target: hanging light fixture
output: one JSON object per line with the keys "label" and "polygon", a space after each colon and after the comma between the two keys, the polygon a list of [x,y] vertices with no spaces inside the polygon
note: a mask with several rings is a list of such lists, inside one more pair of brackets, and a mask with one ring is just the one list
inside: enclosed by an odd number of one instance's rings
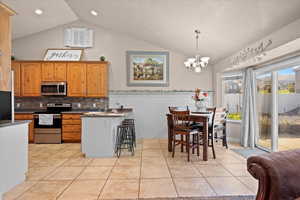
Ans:
{"label": "hanging light fixture", "polygon": [[207,66],[210,58],[208,57],[201,57],[198,53],[199,44],[198,43],[200,32],[201,34],[200,30],[195,30],[196,42],[196,47],[197,55],[195,57],[189,58],[184,62],[184,64],[186,67],[188,69],[195,72],[200,73],[204,67],[205,68]]}

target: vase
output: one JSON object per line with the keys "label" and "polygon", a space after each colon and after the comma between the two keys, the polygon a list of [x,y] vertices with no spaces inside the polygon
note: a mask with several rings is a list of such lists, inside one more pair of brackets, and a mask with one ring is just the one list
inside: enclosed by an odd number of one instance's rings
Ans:
{"label": "vase", "polygon": [[206,103],[205,101],[195,101],[195,105],[197,113],[198,112],[205,112],[206,110],[206,106],[207,108]]}

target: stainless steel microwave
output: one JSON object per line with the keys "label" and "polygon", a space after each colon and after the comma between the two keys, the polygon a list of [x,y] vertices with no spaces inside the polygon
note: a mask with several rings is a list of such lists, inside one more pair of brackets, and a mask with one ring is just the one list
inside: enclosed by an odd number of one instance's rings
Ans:
{"label": "stainless steel microwave", "polygon": [[46,96],[63,96],[67,95],[67,83],[65,82],[42,82],[41,85],[41,95]]}

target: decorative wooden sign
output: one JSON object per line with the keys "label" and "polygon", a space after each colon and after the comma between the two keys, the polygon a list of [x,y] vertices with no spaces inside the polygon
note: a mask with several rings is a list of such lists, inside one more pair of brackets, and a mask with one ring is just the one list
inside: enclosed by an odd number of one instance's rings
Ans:
{"label": "decorative wooden sign", "polygon": [[44,60],[47,61],[80,61],[82,56],[83,50],[84,49],[47,49],[46,54],[45,52]]}
{"label": "decorative wooden sign", "polygon": [[246,48],[240,51],[239,53],[232,57],[231,62],[232,65],[238,65],[241,63],[253,58],[257,60],[261,59],[265,54],[264,53],[269,46],[272,45],[272,41],[273,40],[269,39],[268,40],[260,42],[257,46],[251,47]]}

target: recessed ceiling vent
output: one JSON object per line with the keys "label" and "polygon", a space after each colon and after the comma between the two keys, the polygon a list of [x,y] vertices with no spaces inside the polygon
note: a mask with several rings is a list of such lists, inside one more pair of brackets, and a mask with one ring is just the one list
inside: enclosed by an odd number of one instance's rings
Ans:
{"label": "recessed ceiling vent", "polygon": [[93,31],[92,29],[84,28],[67,28],[69,29],[65,29],[64,38],[64,46],[69,47],[86,48],[93,47]]}

